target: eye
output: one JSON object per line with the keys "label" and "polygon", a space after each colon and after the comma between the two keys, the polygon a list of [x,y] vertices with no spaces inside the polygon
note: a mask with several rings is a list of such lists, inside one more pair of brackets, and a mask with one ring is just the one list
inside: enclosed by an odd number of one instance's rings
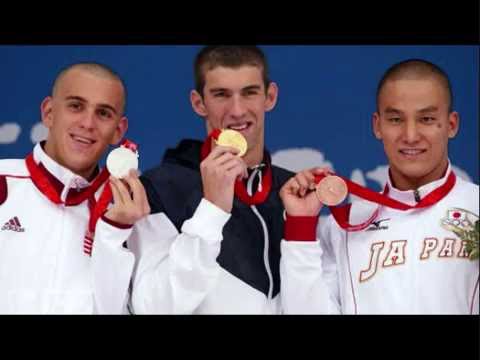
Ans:
{"label": "eye", "polygon": [[387,118],[387,121],[390,123],[394,124],[398,124],[402,122],[402,119],[399,117],[392,116],[392,117]]}
{"label": "eye", "polygon": [[102,108],[100,109],[98,109],[97,112],[98,115],[103,118],[111,118],[113,116],[111,112],[109,110]]}
{"label": "eye", "polygon": [[220,92],[216,92],[212,95],[216,98],[222,98],[227,96],[226,92],[222,91],[218,91]]}
{"label": "eye", "polygon": [[82,110],[83,106],[84,105],[80,102],[71,102],[67,104],[68,108],[76,112]]}
{"label": "eye", "polygon": [[260,90],[254,89],[250,89],[246,91],[245,91],[244,95],[247,96],[253,96],[258,95],[259,91]]}
{"label": "eye", "polygon": [[423,116],[425,117],[421,117],[420,120],[422,123],[427,124],[434,122],[436,119],[434,117],[428,116]]}

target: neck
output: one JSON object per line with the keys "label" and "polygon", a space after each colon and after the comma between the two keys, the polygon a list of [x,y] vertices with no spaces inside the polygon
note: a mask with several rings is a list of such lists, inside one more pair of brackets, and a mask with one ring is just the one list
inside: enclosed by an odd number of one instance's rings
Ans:
{"label": "neck", "polygon": [[262,163],[264,155],[264,140],[263,131],[257,138],[255,142],[253,142],[253,146],[249,148],[243,158],[246,164],[249,168],[253,167]]}
{"label": "neck", "polygon": [[80,173],[78,173],[72,170],[71,171],[82,177],[88,181],[90,181],[89,182],[93,180],[97,174],[97,165],[94,165],[93,168],[92,168],[87,171]]}
{"label": "neck", "polygon": [[245,154],[243,158],[248,168],[249,167],[250,168],[260,164],[262,162],[263,158],[263,147],[262,149],[249,151]]}
{"label": "neck", "polygon": [[444,160],[442,164],[434,169],[429,173],[423,176],[419,177],[410,177],[405,175],[391,167],[389,172],[391,181],[393,186],[399,190],[404,191],[415,190],[427,184],[440,179],[445,176],[445,174],[448,168],[448,160]]}

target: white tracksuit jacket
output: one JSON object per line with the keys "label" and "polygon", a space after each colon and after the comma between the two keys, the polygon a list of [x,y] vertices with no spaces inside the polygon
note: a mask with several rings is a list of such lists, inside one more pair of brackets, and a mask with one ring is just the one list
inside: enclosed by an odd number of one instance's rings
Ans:
{"label": "white tracksuit jacket", "polygon": [[[478,220],[479,208],[479,189],[477,185],[465,181],[457,176],[455,185],[446,197],[431,207],[401,211],[381,206],[376,222],[363,231],[347,232],[340,228],[331,215],[324,221],[320,220],[317,229],[317,241],[281,241],[282,254],[280,269],[282,302],[286,313],[365,314],[479,314],[479,262],[468,258],[462,241],[451,229],[458,228],[469,229]],[[390,197],[411,205],[415,205],[414,191],[398,191],[389,181]],[[418,189],[421,198],[444,183],[450,171],[450,166],[444,178],[425,185]],[[352,205],[361,206],[360,202]]]}
{"label": "white tracksuit jacket", "polygon": [[[84,237],[89,217],[87,201],[75,206],[56,205],[41,193],[32,181],[24,159],[0,160],[0,314],[94,314],[105,313],[114,314],[127,313],[128,289],[134,264],[134,256],[122,246],[124,236],[132,230],[99,218],[96,228],[96,233],[92,256],[83,253]],[[86,180],[59,165],[46,155],[38,143],[34,149],[34,159],[36,163],[41,162],[50,174],[60,181],[64,188],[61,198],[65,199],[69,191],[88,186]],[[96,193],[97,199],[103,186]]]}

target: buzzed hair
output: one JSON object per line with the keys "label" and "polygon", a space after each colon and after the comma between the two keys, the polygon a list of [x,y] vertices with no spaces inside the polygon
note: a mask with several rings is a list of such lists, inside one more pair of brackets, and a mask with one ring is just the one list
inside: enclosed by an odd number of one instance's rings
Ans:
{"label": "buzzed hair", "polygon": [[269,71],[266,57],[263,51],[258,46],[235,45],[237,46],[207,46],[201,49],[195,58],[194,65],[195,89],[202,97],[205,84],[205,76],[208,71],[220,66],[233,69],[237,69],[243,66],[255,66],[262,70],[262,77],[266,92],[270,82],[268,72]]}
{"label": "buzzed hair", "polygon": [[448,105],[448,111],[451,112],[453,107],[453,94],[450,81],[446,72],[436,65],[428,61],[421,59],[408,59],[393,65],[384,73],[377,87],[376,98],[377,112],[379,109],[379,97],[383,88],[388,81],[399,80],[410,80],[429,79],[433,78],[437,79],[447,92],[449,104]]}
{"label": "buzzed hair", "polygon": [[57,90],[59,84],[63,77],[69,72],[76,69],[84,70],[88,72],[97,76],[112,80],[117,81],[122,85],[124,97],[123,100],[122,112],[124,112],[126,105],[127,95],[125,83],[122,79],[116,72],[106,65],[94,62],[81,62],[79,63],[71,64],[61,70],[57,75],[54,81],[51,91],[51,95],[53,96]]}

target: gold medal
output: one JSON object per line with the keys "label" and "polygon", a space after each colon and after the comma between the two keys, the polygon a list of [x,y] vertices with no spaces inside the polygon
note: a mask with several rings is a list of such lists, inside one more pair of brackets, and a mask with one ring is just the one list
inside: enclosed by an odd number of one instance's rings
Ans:
{"label": "gold medal", "polygon": [[242,157],[246,153],[248,146],[247,142],[244,136],[240,132],[233,130],[229,129],[225,129],[221,131],[221,132],[216,141],[217,145],[223,146],[227,146],[235,148],[239,150],[238,156]]}

